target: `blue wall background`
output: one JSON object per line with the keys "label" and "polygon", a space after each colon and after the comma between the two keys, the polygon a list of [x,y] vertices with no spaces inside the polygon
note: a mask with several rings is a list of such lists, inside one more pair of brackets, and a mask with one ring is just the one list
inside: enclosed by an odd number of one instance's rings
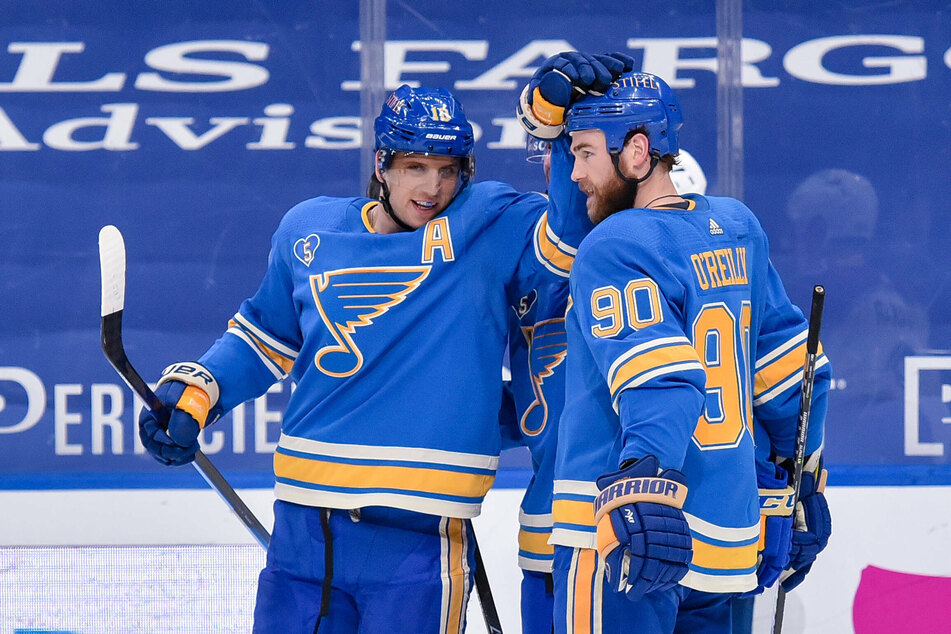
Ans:
{"label": "blue wall background", "polygon": [[[196,358],[223,330],[240,301],[254,290],[265,265],[270,234],[288,207],[315,194],[352,195],[363,191],[369,168],[359,164],[360,71],[358,3],[229,1],[225,2],[60,2],[55,8],[1,1],[0,46],[0,488],[204,486],[192,469],[169,471],[135,449],[133,398],[103,358],[99,345],[98,229],[115,223],[126,236],[129,265],[124,334],[128,354],[143,376],[153,379],[170,361]],[[947,446],[951,440],[951,232],[949,226],[951,127],[951,6],[946,1],[882,5],[871,2],[747,2],[744,6],[744,90],[745,198],[771,235],[773,258],[795,302],[807,307],[812,286],[820,282],[828,288],[823,340],[836,370],[825,443],[833,484],[951,483]],[[387,89],[407,80],[452,89],[480,129],[477,178],[506,180],[525,190],[544,187],[538,167],[525,162],[524,138],[512,115],[520,87],[545,56],[565,48],[629,51],[642,69],[664,76],[677,90],[686,119],[681,141],[706,170],[709,193],[718,193],[714,2],[639,3],[635,10],[587,2],[481,2],[476,9],[424,0],[388,5]],[[220,422],[209,455],[236,486],[270,486],[270,452],[285,391]],[[518,484],[526,466],[523,453],[506,455],[500,482]],[[908,394],[907,358],[919,370],[917,388]]]}

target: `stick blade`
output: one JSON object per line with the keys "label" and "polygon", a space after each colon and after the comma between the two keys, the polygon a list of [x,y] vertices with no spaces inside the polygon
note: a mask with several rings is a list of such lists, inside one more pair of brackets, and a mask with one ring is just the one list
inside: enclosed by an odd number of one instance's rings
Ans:
{"label": "stick blade", "polygon": [[124,306],[125,290],[126,257],[124,241],[121,233],[118,228],[113,225],[106,225],[99,232],[99,249],[101,273],[101,316],[104,317],[122,310]]}

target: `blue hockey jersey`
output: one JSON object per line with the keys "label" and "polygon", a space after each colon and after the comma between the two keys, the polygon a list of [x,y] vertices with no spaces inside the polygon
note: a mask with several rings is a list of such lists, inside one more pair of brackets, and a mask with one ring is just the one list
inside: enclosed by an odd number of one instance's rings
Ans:
{"label": "blue hockey jersey", "polygon": [[274,462],[277,498],[297,504],[338,508],[386,506],[461,519],[477,515],[495,474],[500,446],[498,410],[501,394],[499,375],[506,340],[508,307],[542,283],[565,282],[575,249],[586,226],[580,222],[583,198],[568,191],[575,208],[560,214],[540,194],[520,194],[502,183],[486,182],[467,186],[444,212],[417,231],[384,235],[374,233],[366,215],[374,202],[364,198],[315,198],[299,204],[286,214],[273,236],[267,269],[257,293],[243,302],[227,331],[199,360],[219,380],[224,411],[263,393],[277,380],[290,376],[296,385],[286,409]]}
{"label": "blue hockey jersey", "polygon": [[510,337],[510,361],[511,379],[509,387],[513,401],[511,420],[503,421],[512,428],[507,434],[530,451],[533,473],[522,500],[519,512],[518,564],[522,569],[551,573],[554,550],[549,542],[552,528],[551,510],[557,423],[563,409],[565,385],[565,358],[568,351],[564,317],[568,294],[567,284],[550,284],[531,291],[513,309]]}
{"label": "blue hockey jersey", "polygon": [[[571,305],[567,315],[568,344],[566,405],[559,429],[553,505],[553,543],[594,549],[595,529],[592,501],[598,492],[595,481],[602,474],[615,471],[623,461],[654,453],[663,468],[677,468],[685,474],[689,491],[684,508],[693,538],[693,559],[682,585],[707,592],[743,591],[755,588],[759,515],[752,432],[753,416],[766,428],[778,452],[793,451],[808,323],[790,301],[769,259],[767,238],[752,212],[735,199],[687,195],[688,208],[632,209],[609,216],[581,243],[571,275]],[[827,358],[820,355],[813,398],[824,400],[831,374]],[[809,427],[809,446],[814,449],[821,443],[823,426],[821,418]]]}

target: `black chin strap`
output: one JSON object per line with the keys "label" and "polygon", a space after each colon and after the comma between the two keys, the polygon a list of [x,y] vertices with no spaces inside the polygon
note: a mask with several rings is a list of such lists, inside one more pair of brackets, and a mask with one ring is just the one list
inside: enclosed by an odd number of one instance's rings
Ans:
{"label": "black chin strap", "polygon": [[395,213],[389,201],[390,193],[381,170],[380,179],[382,194],[380,201],[384,209],[391,219],[404,231],[413,231],[414,229],[399,218]]}
{"label": "black chin strap", "polygon": [[619,165],[620,152],[615,152],[610,154],[612,162],[619,177],[626,182],[635,186],[635,193],[636,191],[636,186],[650,177],[659,161],[659,157],[654,154],[651,154],[651,164],[648,172],[641,179],[630,178],[623,174]]}
{"label": "black chin strap", "polygon": [[634,178],[630,178],[623,174],[619,165],[619,152],[615,152],[610,154],[614,166],[617,174],[623,181],[631,185],[633,190],[631,200],[633,206],[637,196],[637,192],[639,184],[649,178],[654,170],[659,160],[658,156],[651,154],[651,161],[649,169],[645,176],[639,179]]}

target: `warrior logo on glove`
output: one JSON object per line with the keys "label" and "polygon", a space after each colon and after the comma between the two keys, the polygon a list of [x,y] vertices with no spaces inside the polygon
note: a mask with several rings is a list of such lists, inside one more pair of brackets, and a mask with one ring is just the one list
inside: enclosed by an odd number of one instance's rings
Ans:
{"label": "warrior logo on glove", "polygon": [[687,488],[683,474],[673,469],[660,471],[657,457],[648,455],[617,472],[602,476],[597,483],[601,491],[594,503],[597,532],[597,547],[605,563],[608,581],[630,600],[637,601],[648,593],[673,587],[687,572],[692,556],[692,540],[688,524],[681,509],[686,498]]}
{"label": "warrior logo on glove", "polygon": [[686,487],[666,478],[631,478],[621,480],[602,491],[595,501],[595,509],[597,517],[627,502],[618,498],[637,494],[637,502],[653,502],[667,505],[682,508],[687,489]]}

